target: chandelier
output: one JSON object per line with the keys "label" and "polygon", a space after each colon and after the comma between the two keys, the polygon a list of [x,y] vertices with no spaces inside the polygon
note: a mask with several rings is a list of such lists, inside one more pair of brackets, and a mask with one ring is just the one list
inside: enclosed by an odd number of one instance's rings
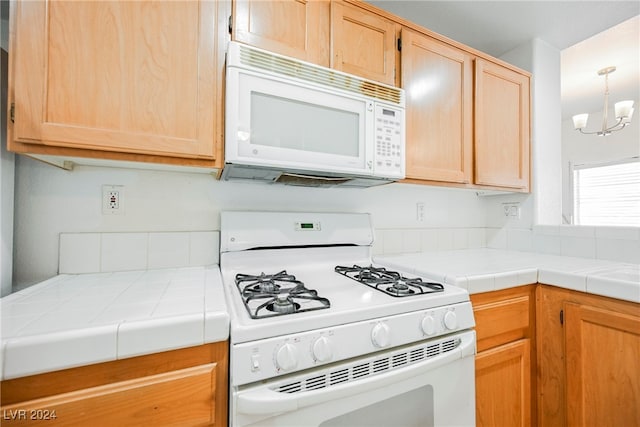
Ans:
{"label": "chandelier", "polygon": [[609,66],[598,71],[599,76],[605,75],[605,82],[604,105],[602,126],[601,130],[590,132],[583,131],[586,126],[589,114],[585,113],[572,116],[575,129],[584,134],[596,134],[599,136],[606,136],[611,134],[612,132],[620,130],[630,124],[634,109],[633,107],[634,101],[628,100],[617,102],[614,107],[615,117],[616,121],[610,127],[608,123],[608,100],[609,96],[608,81],[608,75],[616,70],[616,66]]}

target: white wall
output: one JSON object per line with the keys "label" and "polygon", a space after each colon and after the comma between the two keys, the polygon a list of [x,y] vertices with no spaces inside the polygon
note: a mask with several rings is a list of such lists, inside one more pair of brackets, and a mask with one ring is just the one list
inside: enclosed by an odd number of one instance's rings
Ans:
{"label": "white wall", "polygon": [[[14,154],[6,151],[6,138],[7,72],[7,63],[8,59],[4,50],[2,50],[2,69],[0,73],[1,96],[0,97],[0,238],[0,296],[4,296],[12,291],[12,272],[13,230],[14,186]],[[2,20],[3,27],[1,33],[5,34],[5,25],[6,21]]]}
{"label": "white wall", "polygon": [[[370,212],[376,228],[381,236],[391,229],[462,228],[484,228],[486,220],[485,200],[477,197],[473,191],[441,188],[404,184],[394,184],[366,189],[319,189],[272,185],[220,182],[208,175],[198,174],[81,166],[70,172],[50,166],[20,155],[16,162],[15,283],[17,287],[45,279],[56,274],[58,265],[58,237],[61,232],[160,231],[198,231],[219,229],[219,211],[224,210],[262,210]],[[103,215],[101,208],[101,188],[103,184],[124,185],[125,215]],[[416,202],[425,203],[425,222],[416,222]]]}
{"label": "white wall", "polygon": [[[631,124],[621,131],[613,133],[606,137],[600,137],[596,135],[584,135],[574,129],[572,119],[562,121],[562,183],[563,193],[562,212],[567,219],[571,218],[573,209],[572,202],[572,194],[569,163],[579,164],[583,163],[604,162],[640,156],[640,127],[638,123],[639,118],[634,114]],[[587,131],[600,130],[602,121],[602,111],[590,112]],[[614,123],[611,117],[608,122]],[[614,103],[619,100],[610,100]],[[611,106],[610,116],[613,111]],[[636,99],[636,103],[640,101]]]}

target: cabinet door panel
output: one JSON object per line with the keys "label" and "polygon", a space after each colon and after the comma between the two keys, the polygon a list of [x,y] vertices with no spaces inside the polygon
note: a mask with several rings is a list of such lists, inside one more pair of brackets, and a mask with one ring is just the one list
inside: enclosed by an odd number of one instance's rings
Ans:
{"label": "cabinet door panel", "polygon": [[329,39],[330,35],[329,0],[287,0],[275,1],[253,0],[239,0],[234,3],[232,39],[277,53],[329,67]]}
{"label": "cabinet door panel", "polygon": [[141,1],[133,2],[105,1],[99,2],[16,2],[15,87],[16,121],[14,135],[17,141],[77,148],[174,156],[213,158],[216,120],[215,109],[218,87],[216,83],[216,2],[163,2]]}
{"label": "cabinet door panel", "polygon": [[507,344],[479,353],[476,357],[476,426],[529,426],[531,422],[530,415],[531,411],[530,370],[530,339],[523,339],[513,343]]}
{"label": "cabinet door panel", "polygon": [[640,426],[640,317],[568,302],[565,306],[566,314],[566,329],[565,336],[567,383],[567,420],[569,426]]}
{"label": "cabinet door panel", "polygon": [[472,59],[467,53],[444,44],[424,35],[403,28],[402,35],[402,86],[406,92],[407,109],[406,114],[407,130],[406,178],[464,183],[468,183],[471,177],[472,145]]}
{"label": "cabinet door panel", "polygon": [[216,363],[181,370],[68,393],[3,407],[3,414],[18,414],[21,409],[26,411],[27,416],[23,419],[19,416],[12,420],[4,419],[8,426],[32,425],[31,415],[40,413],[50,415],[55,411],[55,419],[50,419],[42,422],[54,426],[69,426],[86,425],[97,426],[184,425],[197,426],[212,425],[215,418]]}
{"label": "cabinet door panel", "polygon": [[395,85],[396,37],[396,27],[395,23],[371,12],[337,0],[331,2],[332,60],[331,66],[335,69],[391,85]]}
{"label": "cabinet door panel", "polygon": [[475,134],[475,184],[512,188],[528,191],[529,187],[530,129],[530,86],[528,77],[492,63],[476,59]]}

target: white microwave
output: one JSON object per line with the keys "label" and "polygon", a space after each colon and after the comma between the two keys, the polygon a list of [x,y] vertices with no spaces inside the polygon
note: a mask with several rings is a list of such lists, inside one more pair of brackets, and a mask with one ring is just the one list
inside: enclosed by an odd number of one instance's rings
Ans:
{"label": "white microwave", "polygon": [[405,177],[405,98],[403,89],[390,86],[230,41],[226,60],[225,141],[225,163],[222,180],[238,180],[313,186],[337,186],[366,187],[395,181]]}

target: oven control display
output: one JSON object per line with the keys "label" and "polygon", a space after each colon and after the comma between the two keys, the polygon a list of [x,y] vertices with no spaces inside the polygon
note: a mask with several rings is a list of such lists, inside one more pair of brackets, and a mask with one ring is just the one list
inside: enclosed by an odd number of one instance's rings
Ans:
{"label": "oven control display", "polygon": [[321,230],[321,226],[320,222],[296,222],[295,225],[295,230],[300,231],[319,231]]}

